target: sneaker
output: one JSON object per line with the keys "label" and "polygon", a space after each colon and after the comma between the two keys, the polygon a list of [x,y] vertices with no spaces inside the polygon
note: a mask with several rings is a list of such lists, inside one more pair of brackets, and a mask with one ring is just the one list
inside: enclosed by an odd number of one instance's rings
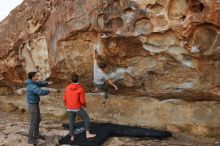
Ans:
{"label": "sneaker", "polygon": [[37,141],[33,138],[29,138],[28,140],[28,144],[31,144],[36,145],[37,143]]}

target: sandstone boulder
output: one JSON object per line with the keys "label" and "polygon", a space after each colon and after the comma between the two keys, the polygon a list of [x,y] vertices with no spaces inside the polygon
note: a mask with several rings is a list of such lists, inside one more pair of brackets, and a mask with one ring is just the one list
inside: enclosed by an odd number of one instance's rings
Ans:
{"label": "sandstone boulder", "polygon": [[[120,94],[135,96],[150,96],[162,99],[168,99],[172,98],[188,100],[219,100],[219,59],[220,39],[219,35],[220,17],[220,2],[213,0],[153,0],[149,1],[141,0],[90,0],[60,1],[56,0],[40,1],[24,0],[24,2],[11,12],[9,16],[0,23],[0,86],[14,89],[19,87],[24,84],[27,72],[35,70],[41,74],[41,79],[51,78],[55,83],[54,87],[59,88],[63,88],[68,82],[71,73],[76,72],[81,75],[81,81],[89,92],[92,87],[92,51],[95,44],[101,45],[100,60],[108,63],[108,71],[113,80],[115,80],[120,87]],[[96,37],[102,32],[102,39],[100,40]]]}

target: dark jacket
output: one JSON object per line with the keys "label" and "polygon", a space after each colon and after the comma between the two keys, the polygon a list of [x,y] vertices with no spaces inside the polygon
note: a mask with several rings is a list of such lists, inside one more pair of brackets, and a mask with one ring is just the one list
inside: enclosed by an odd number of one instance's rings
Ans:
{"label": "dark jacket", "polygon": [[44,87],[48,86],[48,82],[47,81],[41,82],[35,82],[29,79],[26,82],[27,99],[27,102],[30,104],[39,104],[40,100],[40,96],[48,95],[51,92],[48,90],[43,90],[39,87]]}

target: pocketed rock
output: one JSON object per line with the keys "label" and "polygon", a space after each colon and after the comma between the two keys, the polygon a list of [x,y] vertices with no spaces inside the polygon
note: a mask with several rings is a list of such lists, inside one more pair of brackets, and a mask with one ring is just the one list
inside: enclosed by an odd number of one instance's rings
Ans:
{"label": "pocketed rock", "polygon": [[[69,81],[71,73],[76,72],[81,75],[81,81],[89,92],[92,90],[93,69],[92,53],[94,45],[98,44],[100,46],[99,53],[99,59],[108,63],[108,72],[112,79],[117,81],[120,86],[120,95],[139,96],[149,96],[160,99],[171,99],[219,101],[220,97],[219,79],[220,75],[219,67],[220,47],[219,27],[220,25],[220,2],[216,0],[153,0],[149,1],[141,0],[86,0],[64,1],[54,0],[40,1],[24,0],[21,4],[12,11],[9,16],[0,23],[0,86],[12,88],[14,89],[24,85],[27,73],[34,70],[39,72],[41,80],[48,78],[54,81],[54,87],[59,88],[64,88]],[[98,41],[98,34],[102,33],[102,38]]]}

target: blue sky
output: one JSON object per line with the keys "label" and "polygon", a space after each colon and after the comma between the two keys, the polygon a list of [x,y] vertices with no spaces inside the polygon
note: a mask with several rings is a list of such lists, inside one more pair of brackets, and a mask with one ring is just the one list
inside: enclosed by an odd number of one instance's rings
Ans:
{"label": "blue sky", "polygon": [[0,0],[0,21],[2,21],[10,12],[12,10],[24,0]]}

